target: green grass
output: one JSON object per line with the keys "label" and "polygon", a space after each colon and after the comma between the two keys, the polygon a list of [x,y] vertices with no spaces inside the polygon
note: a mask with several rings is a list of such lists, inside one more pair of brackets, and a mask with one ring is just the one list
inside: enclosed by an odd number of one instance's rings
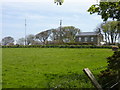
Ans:
{"label": "green grass", "polygon": [[0,89],[2,89],[2,49],[0,47]]}
{"label": "green grass", "polygon": [[[91,87],[90,83],[86,77],[79,76],[80,74],[84,74],[83,73],[82,69],[87,67],[88,68],[92,70],[93,69],[98,68],[102,66],[106,66],[107,65],[106,60],[107,57],[112,55],[113,53],[111,49],[79,49],[61,48],[62,49],[56,48],[6,48],[2,49],[2,74],[3,84],[3,88],[41,88],[60,87],[84,87],[86,88]],[[93,72],[96,74],[98,74],[100,70],[97,70]],[[82,79],[79,78],[82,77]],[[72,78],[75,77],[74,79]],[[88,83],[83,83],[86,82]]]}

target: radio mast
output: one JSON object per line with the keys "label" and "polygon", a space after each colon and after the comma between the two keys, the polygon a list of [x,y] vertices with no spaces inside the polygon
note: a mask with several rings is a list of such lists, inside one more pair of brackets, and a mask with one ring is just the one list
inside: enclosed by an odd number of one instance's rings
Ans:
{"label": "radio mast", "polygon": [[26,17],[25,20],[25,46],[26,44],[26,24],[27,26],[26,21]]}
{"label": "radio mast", "polygon": [[61,28],[62,30],[62,20],[60,20],[60,34],[59,41],[61,44],[62,40],[62,33]]}

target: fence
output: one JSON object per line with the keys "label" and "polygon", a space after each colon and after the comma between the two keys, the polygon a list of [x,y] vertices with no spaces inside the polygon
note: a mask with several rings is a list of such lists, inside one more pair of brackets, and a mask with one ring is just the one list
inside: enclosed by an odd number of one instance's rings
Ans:
{"label": "fence", "polygon": [[[119,75],[117,79],[114,79],[108,82],[103,86],[102,86],[99,84],[94,76],[88,68],[84,68],[86,69],[83,69],[84,73],[86,74],[93,84],[95,88],[99,90],[103,90],[103,88],[106,89],[106,88],[113,89],[119,89],[119,88],[115,86],[119,85],[120,82],[119,77]],[[110,83],[111,85],[109,85]],[[111,84],[111,83],[112,83],[113,84]],[[108,86],[110,87],[107,87]]]}

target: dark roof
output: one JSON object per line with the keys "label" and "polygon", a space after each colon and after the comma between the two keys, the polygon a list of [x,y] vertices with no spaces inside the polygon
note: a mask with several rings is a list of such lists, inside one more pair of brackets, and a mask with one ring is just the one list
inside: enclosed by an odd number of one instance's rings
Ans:
{"label": "dark roof", "polygon": [[95,32],[81,32],[76,36],[88,36],[99,35],[99,33]]}

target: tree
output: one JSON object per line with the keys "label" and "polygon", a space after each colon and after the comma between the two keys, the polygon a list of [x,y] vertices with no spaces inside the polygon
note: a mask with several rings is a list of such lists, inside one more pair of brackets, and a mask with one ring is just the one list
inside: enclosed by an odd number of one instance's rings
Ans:
{"label": "tree", "polygon": [[57,3],[57,5],[63,5],[61,4],[65,1],[63,0],[54,0],[54,3]]}
{"label": "tree", "polygon": [[80,31],[80,29],[76,28],[73,26],[67,26],[63,27],[60,27],[56,29],[52,29],[51,33],[51,37],[50,35],[52,41],[58,41],[60,43],[73,42],[75,42],[75,38],[76,36]]}
{"label": "tree", "polygon": [[110,1],[110,3],[109,0],[108,1],[108,2],[101,2],[98,4],[92,5],[88,10],[89,13],[90,11],[90,14],[98,13],[96,14],[101,15],[101,18],[105,21],[109,20],[107,19],[110,18],[114,20],[115,19],[119,21],[120,21],[120,0],[116,0],[119,2],[111,2],[111,0]]}
{"label": "tree", "polygon": [[[101,15],[102,19],[105,21],[109,20],[108,19],[108,18],[112,18],[114,20],[115,19],[119,21],[120,21],[120,0],[115,0],[116,2],[113,1],[112,3],[112,0],[106,0],[108,1],[104,0],[100,0],[100,3],[99,4],[95,4],[91,6],[88,10],[89,13],[90,11],[90,14],[98,13],[96,14]],[[57,5],[60,4],[58,5],[63,5],[61,4],[65,1],[63,0],[54,0],[54,3],[57,3]]]}
{"label": "tree", "polygon": [[104,33],[106,42],[114,44],[112,43],[116,43],[116,39],[117,41],[119,37],[119,30],[118,26],[117,26],[119,22],[117,21],[107,21],[106,23],[102,23],[100,27],[100,28],[102,31]]}
{"label": "tree", "polygon": [[21,38],[17,40],[17,44],[22,45],[26,44],[25,43],[25,38]]}
{"label": "tree", "polygon": [[53,41],[58,41],[59,39],[59,31],[56,29],[51,29],[50,39]]}
{"label": "tree", "polygon": [[[103,21],[107,21],[109,18],[115,20],[120,21],[120,0],[116,0],[119,2],[100,2],[100,4],[96,4],[91,6],[88,10],[88,13],[89,11],[91,15],[92,14],[96,13],[102,17]],[[119,56],[120,58],[119,54],[120,56],[120,51],[115,53],[114,54],[114,55],[108,58],[108,68],[105,70],[101,72],[101,76],[100,79],[102,82],[101,84],[105,85],[106,81],[110,81],[108,82],[112,81],[113,82],[112,85],[115,85],[116,83],[116,79],[118,83],[117,89],[118,87],[118,90],[120,89],[119,86],[120,88],[120,66],[119,68],[120,64],[120,60]],[[120,36],[120,22],[119,21],[117,25],[116,26],[116,27],[113,25],[109,26],[109,23],[104,26],[103,24],[104,31],[107,37],[107,34],[111,34],[111,40],[113,43],[113,39],[115,36],[113,35],[113,31],[114,32],[112,28],[116,28],[117,26],[118,32],[116,33],[119,33],[118,39]],[[107,29],[108,27],[111,27],[112,32],[111,30],[110,33]],[[102,79],[103,76],[103,81]]]}
{"label": "tree", "polygon": [[31,34],[27,36],[27,45],[31,45],[30,44],[32,45],[33,44],[35,40],[35,36]]}
{"label": "tree", "polygon": [[75,42],[76,35],[79,33],[80,33],[80,29],[76,28],[73,26],[65,26],[67,27],[62,27],[63,36],[62,34],[63,38],[63,41],[66,42]]}
{"label": "tree", "polygon": [[[108,2],[100,2],[99,4],[95,4],[91,6],[88,10],[89,13],[90,11],[90,14],[98,13],[96,14],[101,15],[101,19],[102,17],[103,21],[107,21],[109,18],[115,20],[120,21],[120,0],[118,0],[115,2],[111,2],[111,0],[110,1],[108,0]],[[118,25],[116,25],[119,29],[118,28],[119,32],[119,39],[120,37],[120,22],[118,22]]]}
{"label": "tree", "polygon": [[2,45],[8,45],[10,43],[14,43],[14,38],[10,36],[6,37],[5,36],[2,40]]}
{"label": "tree", "polygon": [[[108,86],[107,87],[110,88],[111,86],[115,86],[111,89],[119,90],[120,88],[120,51],[116,51],[118,52],[114,52],[114,54],[106,59],[108,59],[107,63],[108,61],[108,65],[107,69],[106,69],[102,71],[101,72],[99,78],[100,76],[100,82],[103,86],[106,85],[107,82]],[[105,88],[106,88],[106,87],[102,87]],[[114,89],[117,88],[119,89]]]}
{"label": "tree", "polygon": [[51,33],[51,30],[47,30],[39,33],[35,36],[37,38],[35,39],[39,39],[43,44],[47,44],[44,42],[46,42]]}

